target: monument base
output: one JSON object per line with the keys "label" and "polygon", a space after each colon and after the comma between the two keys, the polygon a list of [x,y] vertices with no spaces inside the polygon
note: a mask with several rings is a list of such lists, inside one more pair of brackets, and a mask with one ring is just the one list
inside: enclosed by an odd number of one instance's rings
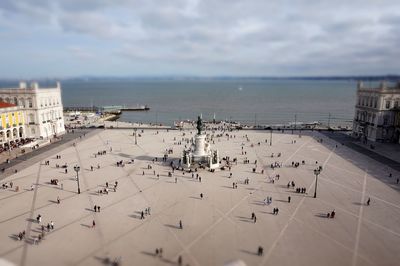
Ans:
{"label": "monument base", "polygon": [[210,169],[215,169],[219,168],[219,158],[218,151],[210,149],[210,145],[206,140],[206,134],[197,134],[195,137],[194,144],[191,149],[184,150],[182,160],[182,166],[186,168],[191,168],[206,167]]}

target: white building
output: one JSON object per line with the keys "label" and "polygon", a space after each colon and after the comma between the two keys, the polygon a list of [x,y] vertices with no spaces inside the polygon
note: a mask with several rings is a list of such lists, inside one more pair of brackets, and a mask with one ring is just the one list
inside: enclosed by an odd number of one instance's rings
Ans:
{"label": "white building", "polygon": [[0,102],[6,102],[14,104],[20,107],[24,114],[25,128],[25,136],[29,138],[40,138],[45,139],[60,135],[65,133],[63,114],[63,108],[61,96],[61,88],[58,82],[55,88],[39,88],[38,83],[34,82],[28,87],[25,82],[20,82],[19,88],[14,88],[0,89]]}
{"label": "white building", "polygon": [[383,81],[378,88],[368,88],[364,87],[363,83],[359,82],[357,90],[357,100],[355,108],[355,115],[353,125],[353,135],[365,142],[368,140],[372,141],[387,142],[394,142],[399,143],[400,129],[400,82],[393,86],[389,86]]}

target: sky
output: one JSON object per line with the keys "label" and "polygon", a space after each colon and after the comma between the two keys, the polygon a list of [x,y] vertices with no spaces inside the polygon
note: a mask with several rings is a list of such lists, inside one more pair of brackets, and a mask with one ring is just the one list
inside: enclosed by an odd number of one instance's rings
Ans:
{"label": "sky", "polygon": [[86,76],[283,76],[375,75],[390,74],[400,74],[400,0],[157,0],[0,0],[0,78],[44,78]]}

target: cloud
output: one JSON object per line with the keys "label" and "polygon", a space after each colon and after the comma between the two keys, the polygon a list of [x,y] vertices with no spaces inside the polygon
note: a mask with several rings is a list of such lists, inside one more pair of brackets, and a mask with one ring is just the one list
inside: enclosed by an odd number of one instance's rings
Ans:
{"label": "cloud", "polygon": [[[300,0],[296,1],[284,0],[276,1],[254,0],[245,1],[239,0],[95,0],[1,0],[0,5],[0,35],[8,37],[15,32],[15,38],[8,38],[0,47],[5,49],[18,39],[31,42],[35,46],[31,53],[37,53],[43,46],[43,54],[49,49],[63,48],[76,59],[76,70],[81,61],[95,57],[107,62],[115,62],[115,71],[128,68],[137,69],[147,63],[158,66],[153,69],[172,71],[179,75],[182,72],[189,71],[203,75],[206,68],[218,74],[290,75],[335,74],[363,74],[362,72],[381,74],[398,72],[400,64],[397,59],[400,36],[400,3],[396,0],[384,0],[380,1],[368,0]],[[95,74],[99,66],[92,64],[92,73],[81,74]],[[22,53],[18,45],[14,45],[14,53]],[[46,60],[40,66],[46,68]],[[85,71],[91,67],[86,63]],[[29,54],[29,49],[23,51]]]}
{"label": "cloud", "polygon": [[67,51],[73,55],[80,59],[85,60],[89,59],[94,58],[94,54],[81,47],[75,46],[69,46],[71,47],[67,47]]}

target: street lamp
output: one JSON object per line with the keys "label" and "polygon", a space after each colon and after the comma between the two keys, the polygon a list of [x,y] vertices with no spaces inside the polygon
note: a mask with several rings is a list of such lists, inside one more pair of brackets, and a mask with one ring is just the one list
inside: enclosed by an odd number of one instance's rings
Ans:
{"label": "street lamp", "polygon": [[317,184],[318,176],[321,172],[322,169],[320,168],[316,169],[314,169],[314,174],[316,177],[315,189],[314,194],[314,198],[316,198],[317,188]]}
{"label": "street lamp", "polygon": [[80,170],[80,166],[76,165],[75,167],[74,165],[74,169],[77,175],[77,179],[78,189],[78,194],[80,194],[79,178],[79,174],[78,173]]}
{"label": "street lamp", "polygon": [[135,128],[134,131],[135,141],[135,145],[137,145],[137,128]]}
{"label": "street lamp", "polygon": [[270,136],[270,146],[272,146],[272,129],[271,127]]}

